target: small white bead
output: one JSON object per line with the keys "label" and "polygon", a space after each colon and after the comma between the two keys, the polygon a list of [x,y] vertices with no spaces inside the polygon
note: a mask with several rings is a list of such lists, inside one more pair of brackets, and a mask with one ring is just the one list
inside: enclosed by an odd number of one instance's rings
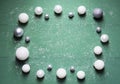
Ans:
{"label": "small white bead", "polygon": [[78,14],[81,15],[85,14],[86,12],[86,7],[84,6],[79,6],[78,9]]}
{"label": "small white bead", "polygon": [[102,34],[100,38],[101,42],[106,43],[109,41],[109,36],[106,34]]}
{"label": "small white bead", "polygon": [[45,20],[49,20],[49,14],[45,14],[44,18]]}
{"label": "small white bead", "polygon": [[99,27],[97,27],[96,30],[97,33],[101,33],[101,28]]}
{"label": "small white bead", "polygon": [[34,11],[36,15],[40,15],[44,12],[43,11],[42,7],[36,7]]}
{"label": "small white bead", "polygon": [[59,68],[56,73],[57,77],[61,79],[64,79],[66,77],[66,73],[67,74],[65,69],[63,68]]}
{"label": "small white bead", "polygon": [[104,61],[100,60],[96,60],[98,61],[95,61],[93,66],[94,66],[96,70],[100,70],[104,69],[105,63],[104,65]]}
{"label": "small white bead", "polygon": [[16,49],[16,55],[17,59],[22,61],[26,60],[29,56],[29,52],[27,48],[22,46]]}
{"label": "small white bead", "polygon": [[19,14],[18,18],[21,23],[27,23],[29,19],[29,17],[26,13],[23,13]]}
{"label": "small white bead", "polygon": [[84,79],[85,77],[85,72],[83,71],[78,71],[77,74],[77,78],[80,79]]}
{"label": "small white bead", "polygon": [[102,48],[99,46],[95,46],[94,51],[95,54],[98,55],[102,54]]}
{"label": "small white bead", "polygon": [[52,70],[52,65],[50,63],[47,68],[47,70]]}
{"label": "small white bead", "polygon": [[29,64],[25,64],[22,66],[22,70],[24,73],[28,73],[30,70],[30,65]]}
{"label": "small white bead", "polygon": [[58,14],[62,13],[62,6],[61,5],[57,5],[54,7],[54,11],[57,15]]}
{"label": "small white bead", "polygon": [[74,16],[75,15],[71,12],[69,12],[68,16],[69,18],[73,18]]}
{"label": "small white bead", "polygon": [[74,66],[71,66],[70,68],[70,72],[75,72],[75,70]]}
{"label": "small white bead", "polygon": [[36,76],[39,78],[43,78],[45,76],[45,72],[41,69],[37,71]]}

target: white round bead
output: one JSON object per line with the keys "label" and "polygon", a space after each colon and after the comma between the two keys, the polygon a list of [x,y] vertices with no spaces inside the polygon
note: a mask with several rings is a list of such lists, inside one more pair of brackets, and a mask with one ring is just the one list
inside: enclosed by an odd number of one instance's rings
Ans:
{"label": "white round bead", "polygon": [[96,70],[102,70],[104,67],[105,66],[104,61],[100,60],[96,60],[98,61],[95,61],[93,66],[94,66]]}
{"label": "white round bead", "polygon": [[26,13],[23,13],[19,14],[18,18],[21,23],[27,23],[29,19],[29,17]]}
{"label": "white round bead", "polygon": [[102,34],[100,38],[101,42],[105,43],[109,41],[109,36],[106,34]]}
{"label": "white round bead", "polygon": [[95,54],[98,55],[102,54],[102,48],[99,46],[95,46],[94,51]]}
{"label": "white round bead", "polygon": [[25,64],[22,66],[22,70],[24,73],[28,73],[30,70],[30,65],[29,64]]}
{"label": "white round bead", "polygon": [[54,7],[54,11],[57,15],[58,14],[62,13],[62,6],[61,5],[57,5]]}
{"label": "white round bead", "polygon": [[61,79],[64,79],[66,77],[66,73],[67,74],[65,69],[63,68],[59,68],[56,73],[57,77]]}
{"label": "white round bead", "polygon": [[77,78],[80,79],[84,79],[85,77],[85,72],[83,71],[78,71],[77,74]]}
{"label": "white round bead", "polygon": [[45,76],[45,72],[41,69],[37,71],[36,76],[39,78],[43,78]]}
{"label": "white round bead", "polygon": [[42,7],[36,7],[34,11],[36,15],[40,15],[44,12],[43,11]]}
{"label": "white round bead", "polygon": [[29,57],[29,52],[27,48],[22,46],[18,48],[17,48],[16,52],[16,56],[18,60],[24,61],[25,60]]}
{"label": "white round bead", "polygon": [[81,15],[85,14],[86,12],[86,7],[84,6],[79,6],[78,9],[78,14]]}

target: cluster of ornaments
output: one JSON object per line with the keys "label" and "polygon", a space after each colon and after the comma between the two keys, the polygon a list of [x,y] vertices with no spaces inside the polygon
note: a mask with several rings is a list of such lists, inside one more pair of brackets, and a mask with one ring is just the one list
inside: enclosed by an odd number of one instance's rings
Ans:
{"label": "cluster of ornaments", "polygon": [[[22,46],[16,49],[16,58],[21,61],[24,61],[28,59],[29,57],[29,51],[26,47]],[[28,14],[24,13],[20,13],[18,17],[18,21],[23,24],[25,24],[29,21],[29,17]],[[97,70],[103,70],[105,66],[104,61],[102,60],[96,60],[93,64],[94,68]],[[57,78],[62,79],[64,79],[67,75],[67,71],[63,68],[58,68],[60,69],[56,70],[56,74]],[[99,19],[103,18],[103,13],[102,9],[98,8],[95,8],[93,12],[93,16],[95,19]],[[15,29],[14,33],[14,37],[17,38],[21,38],[23,36],[24,32],[23,28],[18,27],[18,28]],[[94,54],[98,56],[102,54],[103,51],[101,47],[99,46],[95,46],[93,50]],[[56,5],[53,10],[55,14],[59,15],[61,14],[63,10],[61,5]],[[79,15],[83,15],[86,14],[86,7],[84,6],[79,6],[77,10],[77,11]],[[39,6],[35,8],[34,11],[35,15],[40,16],[43,14],[43,8]],[[100,41],[103,43],[108,43],[109,41],[109,36],[106,34],[102,34],[100,38]],[[38,71],[37,69],[36,76],[37,78],[41,78],[40,79],[45,77],[45,73],[44,70],[40,69]],[[85,75],[86,75],[84,71],[80,70],[82,71],[78,71],[76,75],[78,79],[83,80],[81,79],[85,79]],[[22,72],[27,73],[31,72],[30,71],[30,65],[28,64],[24,64],[22,67]],[[28,36],[25,37],[25,42],[28,43],[30,42],[30,37]],[[71,12],[69,12],[68,16],[69,18],[73,18],[74,16],[75,15]],[[47,70],[51,71],[53,67],[52,66],[50,63],[47,68]],[[71,66],[70,68],[70,72],[75,72],[75,70],[74,66]],[[97,33],[101,33],[101,28],[99,27],[97,27],[96,30]],[[44,20],[48,20],[49,19],[49,15],[47,14],[46,13],[44,17],[46,19]]]}

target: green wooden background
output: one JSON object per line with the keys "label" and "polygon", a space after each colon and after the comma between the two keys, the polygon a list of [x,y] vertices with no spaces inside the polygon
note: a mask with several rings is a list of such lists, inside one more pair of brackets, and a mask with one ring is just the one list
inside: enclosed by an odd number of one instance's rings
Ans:
{"label": "green wooden background", "polygon": [[[120,0],[5,0],[0,0],[0,76],[1,76],[0,80],[0,84],[57,84],[79,84],[77,83],[84,84],[119,84],[120,82],[120,37],[119,39],[120,33],[120,12],[119,8],[120,4]],[[26,61],[24,63],[16,61],[15,57],[15,53],[16,49],[21,46],[24,46],[28,48],[30,52],[30,58]],[[92,12],[95,7],[103,8],[104,12],[104,17],[103,21],[97,22],[93,19]],[[102,28],[102,33],[108,34],[110,38],[109,44],[105,45],[101,44],[99,39],[100,35],[96,33],[96,27],[99,26]],[[13,32],[16,27],[22,27],[25,32],[23,37],[21,41],[15,41],[13,38]],[[96,72],[93,67],[93,62],[98,59],[101,59],[105,61],[105,70],[101,72]],[[30,19],[27,25],[22,25],[18,24],[18,16],[21,12],[25,12],[29,15]],[[67,76],[64,81],[60,81],[56,79],[56,70],[61,67],[65,68],[67,71]],[[83,17],[79,17],[77,13],[77,7],[80,5],[84,5],[87,9],[87,14]],[[25,63],[29,63],[31,65],[31,69],[30,73],[26,75],[21,72],[21,66]],[[62,15],[58,17],[54,14],[53,9],[56,4],[62,5],[63,11]],[[86,71],[86,79],[83,81],[78,81],[76,77],[76,73],[80,70]],[[36,71],[39,69],[42,69],[46,72],[44,80],[36,80]],[[41,6],[44,11],[43,15],[40,17],[34,17],[34,8],[37,6]],[[98,45],[103,48],[103,52],[102,56],[96,57],[93,52],[93,48]],[[46,68],[48,64],[53,64],[53,70],[49,73]],[[30,36],[31,40],[30,44],[26,44],[24,40],[26,36]],[[68,18],[68,12],[73,12],[76,16],[72,19]],[[76,69],[75,73],[70,73],[69,68],[73,65]],[[50,18],[48,21],[43,20],[46,13],[49,14]]]}

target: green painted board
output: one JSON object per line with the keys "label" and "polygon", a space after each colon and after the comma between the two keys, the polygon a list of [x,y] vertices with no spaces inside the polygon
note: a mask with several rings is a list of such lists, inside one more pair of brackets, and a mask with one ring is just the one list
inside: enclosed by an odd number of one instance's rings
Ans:
{"label": "green painted board", "polygon": [[[0,3],[0,76],[1,76],[0,80],[0,84],[38,84],[76,84],[80,83],[81,84],[119,84],[120,82],[120,38],[119,40],[120,32],[120,16],[119,18],[120,13],[119,9],[120,1],[118,0],[61,0],[10,0],[4,1],[6,0],[1,0]],[[30,52],[30,58],[24,62],[20,62],[15,59],[15,53],[16,49],[21,46],[24,46],[28,48]],[[104,16],[103,20],[98,22],[93,19],[92,13],[94,8],[98,7],[104,9]],[[110,43],[105,45],[101,43],[99,39],[101,35],[96,33],[96,27],[99,26],[103,29],[101,34],[105,33],[109,35],[110,39]],[[13,32],[16,27],[22,27],[25,32],[23,38],[19,41],[14,40],[13,36]],[[29,15],[30,19],[27,25],[22,25],[18,24],[18,16],[21,12],[25,12]],[[96,72],[93,66],[94,61],[98,59],[102,59],[105,63],[105,67],[104,71],[100,72]],[[58,80],[56,77],[56,70],[61,67],[65,68],[67,71],[67,76],[65,80]],[[82,5],[86,6],[87,10],[86,16],[80,18],[77,13],[77,6]],[[61,16],[56,16],[53,11],[53,9],[56,4],[60,4],[63,8],[63,12]],[[39,17],[34,16],[34,8],[37,6],[41,6],[44,10],[43,16]],[[29,63],[31,66],[31,70],[29,74],[22,74],[21,68],[24,63]],[[103,48],[103,52],[102,56],[96,57],[93,52],[93,48],[98,45]],[[43,69],[45,72],[45,78],[42,80],[36,80],[36,71],[39,69]],[[76,73],[80,70],[85,71],[86,77],[84,81],[78,81],[76,77]],[[30,44],[26,44],[24,40],[26,36],[30,36],[31,40]],[[72,11],[75,15],[73,19],[68,19],[68,13]],[[54,68],[50,72],[46,70],[48,64],[52,64]],[[69,69],[70,66],[74,66],[76,70],[75,73],[70,73]],[[50,18],[48,21],[44,20],[44,15],[49,13]]]}

